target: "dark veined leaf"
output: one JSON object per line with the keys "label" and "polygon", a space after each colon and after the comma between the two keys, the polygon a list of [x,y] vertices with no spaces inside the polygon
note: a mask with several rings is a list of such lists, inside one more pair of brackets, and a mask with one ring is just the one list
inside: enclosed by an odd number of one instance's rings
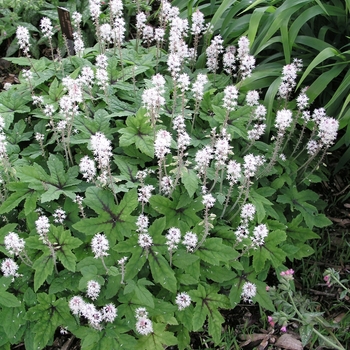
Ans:
{"label": "dark veined leaf", "polygon": [[43,349],[48,343],[52,341],[55,332],[58,327],[63,324],[70,326],[74,325],[75,321],[68,308],[65,299],[56,299],[55,295],[50,295],[43,293],[38,293],[37,298],[38,304],[27,311],[26,319],[34,323],[33,332],[35,334],[34,339],[35,349]]}
{"label": "dark veined leaf", "polygon": [[60,260],[64,267],[70,271],[75,272],[76,262],[77,259],[72,250],[80,246],[83,242],[77,238],[72,236],[69,230],[64,230],[63,226],[56,227],[51,224],[49,235],[49,239],[55,246],[55,250],[57,259]]}
{"label": "dark veined leaf", "polygon": [[216,344],[220,341],[221,333],[221,326],[224,321],[224,319],[220,313],[218,308],[226,309],[230,308],[229,300],[226,295],[218,294],[220,288],[213,284],[211,285],[199,285],[197,290],[188,292],[192,299],[196,304],[194,309],[192,323],[193,321],[193,330],[195,331],[201,329],[208,315],[209,334],[213,337],[213,339]]}
{"label": "dark veined leaf", "polygon": [[92,209],[98,214],[99,217],[83,219],[73,225],[74,228],[83,233],[90,235],[103,231],[111,241],[115,241],[116,238],[121,241],[124,239],[124,236],[130,236],[131,230],[136,228],[135,224],[136,220],[131,214],[138,205],[136,189],[131,190],[125,194],[119,205],[116,205],[114,197],[111,192],[97,187],[91,187],[86,190],[86,196],[84,203]]}
{"label": "dark veined leaf", "polygon": [[143,153],[152,158],[154,154],[154,131],[150,124],[149,120],[145,116],[145,109],[140,109],[136,114],[136,116],[129,116],[126,121],[126,127],[117,131],[122,134],[119,141],[121,147],[126,147],[135,144],[136,148],[140,150]]}

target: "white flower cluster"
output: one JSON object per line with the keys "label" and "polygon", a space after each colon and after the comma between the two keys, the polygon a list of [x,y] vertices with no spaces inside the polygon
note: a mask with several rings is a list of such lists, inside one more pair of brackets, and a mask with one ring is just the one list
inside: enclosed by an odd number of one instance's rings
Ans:
{"label": "white flower cluster", "polygon": [[84,178],[88,181],[86,182],[91,182],[93,181],[96,174],[96,169],[95,162],[87,156],[82,157],[79,164],[80,171],[83,175],[83,179]]}
{"label": "white flower cluster", "polygon": [[196,153],[195,160],[196,164],[194,168],[194,169],[198,171],[198,174],[200,177],[205,175],[206,171],[209,166],[211,159],[213,159],[213,151],[212,147],[208,146],[205,146],[202,150],[198,150]]}
{"label": "white flower cluster", "polygon": [[184,155],[187,155],[184,153],[188,146],[190,145],[191,139],[189,135],[186,131],[185,121],[183,117],[184,116],[179,115],[173,119],[173,123],[174,129],[177,133],[177,142],[178,152]]}
{"label": "white flower cluster", "polygon": [[[143,105],[147,110],[152,119],[152,125],[154,125],[159,116],[159,112],[165,103],[165,99],[163,96],[164,92],[165,80],[160,74],[157,74],[155,78],[152,79],[153,87],[145,89],[142,95],[142,99]],[[155,86],[153,82],[157,82]]]}
{"label": "white flower cluster", "polygon": [[135,311],[136,323],[135,327],[137,332],[142,335],[147,335],[153,332],[153,327],[152,322],[148,317],[148,313],[145,308],[137,308]]}
{"label": "white flower cluster", "polygon": [[117,310],[115,306],[111,303],[104,306],[101,310],[97,310],[95,306],[91,303],[87,303],[79,296],[75,296],[70,299],[69,303],[69,307],[73,315],[82,316],[86,318],[91,326],[96,329],[102,329],[101,322],[108,322],[113,323],[117,315]]}
{"label": "white flower cluster", "polygon": [[337,134],[339,127],[339,123],[336,119],[329,117],[322,117],[318,125],[318,137],[320,138],[320,142],[322,146],[326,147],[330,147],[334,142],[336,140]]}
{"label": "white flower cluster", "polygon": [[123,14],[123,4],[122,0],[110,0],[109,7],[110,5],[111,14],[112,12],[113,17],[121,17]]}
{"label": "white flower cluster", "polygon": [[82,67],[81,72],[78,78],[78,79],[82,85],[86,86],[90,89],[92,88],[94,81],[94,76],[95,76],[94,72],[91,67],[87,66],[83,66],[85,67]]}
{"label": "white flower cluster", "polygon": [[260,224],[254,228],[253,233],[252,242],[255,249],[264,244],[265,240],[265,239],[268,235],[268,229],[266,225],[264,224]]}
{"label": "white flower cluster", "polygon": [[[153,240],[151,236],[148,233],[149,220],[147,216],[143,214],[140,214],[137,219],[136,223],[138,235],[138,242],[139,246],[146,250],[153,244]],[[148,186],[144,186],[140,189],[147,187]],[[153,188],[153,186],[149,185],[150,186]]]}
{"label": "white flower cluster", "polygon": [[234,160],[230,160],[227,165],[226,167],[227,175],[226,177],[229,182],[230,186],[232,186],[238,182],[242,175],[241,168],[241,164]]}
{"label": "white flower cluster", "polygon": [[255,106],[259,104],[259,95],[258,91],[254,90],[251,90],[247,92],[246,98],[246,102],[248,106]]}
{"label": "white flower cluster", "polygon": [[266,127],[265,123],[267,111],[265,106],[259,103],[259,94],[257,91],[253,90],[247,93],[246,98],[246,102],[248,106],[254,107],[252,114],[251,119],[254,123],[252,129],[248,130],[248,139],[252,141],[258,140],[264,134]]}
{"label": "white flower cluster", "polygon": [[308,107],[309,103],[309,99],[307,95],[306,94],[306,90],[308,89],[303,89],[299,95],[298,96],[296,100],[298,109],[301,111],[303,111]]}
{"label": "white flower cluster", "polygon": [[100,284],[97,281],[91,280],[87,282],[87,297],[91,298],[92,300],[96,300],[100,294],[101,288]]}
{"label": "white flower cluster", "polygon": [[92,19],[95,24],[98,23],[99,19],[99,17],[101,14],[101,0],[89,0],[89,8]]}
{"label": "white flower cluster", "polygon": [[114,21],[113,26],[112,32],[111,34],[114,42],[118,44],[116,45],[122,45],[123,42],[125,37],[125,30],[126,32],[125,26],[125,22],[123,18],[121,17],[116,17]]}
{"label": "white flower cluster", "polygon": [[101,54],[96,57],[96,67],[97,67],[95,76],[96,78],[97,85],[101,87],[102,89],[106,89],[108,85],[108,81],[109,81],[107,70],[108,64],[108,59],[106,55],[102,54]]}
{"label": "white flower cluster", "polygon": [[181,91],[183,94],[189,89],[190,83],[190,79],[188,75],[189,74],[184,73],[182,74],[180,74],[177,78],[177,86]]}
{"label": "white flower cluster", "polygon": [[6,136],[4,132],[3,131],[5,127],[5,122],[4,118],[0,115],[0,165],[2,161],[8,157],[6,145],[7,146]]}
{"label": "white flower cluster", "polygon": [[308,155],[314,156],[322,149],[326,149],[334,144],[335,139],[336,140],[339,127],[339,123],[336,119],[327,116],[324,108],[320,108],[314,110],[310,118],[310,113],[303,113],[303,118],[307,123],[310,119],[316,124],[317,132],[317,140],[313,139],[308,142],[306,146]]}
{"label": "white flower cluster", "polygon": [[137,232],[142,233],[147,233],[148,231],[149,220],[147,216],[143,214],[140,214],[136,222],[137,228]]}
{"label": "white flower cluster", "polygon": [[231,150],[233,146],[230,146],[230,136],[231,135],[227,134],[226,129],[222,129],[220,137],[216,140],[214,147],[214,158],[216,162],[216,166],[220,169],[224,167],[228,158],[229,155],[233,153]]}
{"label": "white flower cluster", "polygon": [[24,239],[19,237],[17,233],[11,232],[10,232],[5,236],[4,241],[5,247],[7,251],[11,254],[15,255],[19,255],[24,249],[25,245],[25,243]]}
{"label": "white flower cluster", "polygon": [[193,252],[193,251],[197,245],[198,241],[198,238],[196,234],[192,232],[187,232],[185,235],[182,243],[184,244],[188,252]]}
{"label": "white flower cluster", "polygon": [[170,153],[170,148],[172,137],[171,139],[171,134],[167,131],[163,129],[160,129],[156,134],[156,136],[154,144],[155,155],[160,161],[164,159],[166,154]]}
{"label": "white flower cluster", "polygon": [[223,67],[225,72],[231,75],[233,75],[236,68],[235,61],[236,63],[236,55],[235,57],[236,52],[236,48],[233,46],[228,46],[227,48],[226,46],[225,52],[223,55]]}
{"label": "white flower cluster", "polygon": [[172,251],[176,250],[181,240],[181,234],[180,229],[173,227],[169,229],[168,232],[165,237],[166,237],[166,245],[168,246],[168,250],[171,251]]}
{"label": "white flower cluster", "polygon": [[243,163],[244,173],[245,177],[254,177],[259,167],[265,162],[265,158],[264,157],[259,155],[257,156],[256,156],[252,154],[249,154],[244,156],[244,165]]}
{"label": "white flower cluster", "polygon": [[85,45],[82,37],[80,33],[76,32],[73,33],[74,46],[74,50],[77,55],[80,56],[83,52],[85,48]]}
{"label": "white flower cluster", "polygon": [[72,16],[72,20],[73,24],[75,27],[79,27],[79,26],[82,21],[82,14],[79,14],[81,13],[74,11],[76,12],[73,12]]}
{"label": "white flower cluster", "polygon": [[161,184],[160,189],[161,187],[161,192],[165,194],[165,195],[169,195],[170,194],[173,187],[173,181],[171,177],[169,176],[163,176],[161,180]]}
{"label": "white flower cluster", "polygon": [[192,91],[197,102],[201,101],[203,99],[204,91],[205,84],[208,82],[208,79],[206,75],[199,73],[201,74],[198,74],[195,82],[193,83],[192,87]]}
{"label": "white flower cluster", "polygon": [[53,27],[50,19],[46,17],[45,17],[43,18],[42,18],[40,23],[40,27],[44,35],[44,37],[51,39],[53,35]]}
{"label": "white flower cluster", "polygon": [[254,216],[256,212],[256,209],[254,205],[250,203],[246,203],[248,204],[244,204],[241,210],[241,214],[240,216],[245,225],[249,225],[247,224],[254,219]]}
{"label": "white flower cluster", "polygon": [[141,33],[144,28],[146,24],[147,18],[146,14],[143,12],[139,12],[136,16],[136,27],[138,32]]}
{"label": "white flower cluster", "polygon": [[30,38],[29,31],[28,29],[22,26],[18,26],[16,30],[16,37],[17,37],[20,48],[21,49],[22,49],[25,54],[28,54],[29,52],[30,43],[29,42]]}
{"label": "white flower cluster", "polygon": [[152,193],[150,193],[154,190],[154,186],[152,185],[147,185],[140,187],[138,190],[138,201],[142,203],[148,203],[150,198],[152,195]]}
{"label": "white flower cluster", "polygon": [[16,262],[12,259],[11,258],[7,258],[3,260],[1,264],[1,270],[4,276],[7,277],[11,276],[13,277],[17,277],[19,276],[17,272],[17,271],[19,267]]}
{"label": "white flower cluster", "polygon": [[241,242],[244,238],[246,238],[249,232],[249,222],[253,221],[256,210],[255,206],[252,204],[248,203],[244,205],[243,204],[240,217],[241,217],[241,221],[235,232],[236,240],[237,242]]}
{"label": "white flower cluster", "polygon": [[139,246],[146,250],[152,246],[153,242],[153,240],[151,236],[147,233],[140,233],[138,237],[138,242]]}
{"label": "white flower cluster", "polygon": [[299,59],[294,59],[293,63],[284,66],[283,69],[282,76],[282,80],[280,86],[279,85],[278,95],[282,98],[287,100],[296,85],[296,83],[297,73],[301,71],[302,65],[302,61]]}
{"label": "white flower cluster", "polygon": [[186,308],[191,305],[191,299],[188,293],[184,292],[177,294],[175,301],[176,305],[177,303],[178,308],[180,311]]}
{"label": "white flower cluster", "polygon": [[242,298],[244,302],[248,302],[251,303],[253,302],[252,298],[253,298],[256,296],[257,288],[255,284],[250,282],[245,282],[243,285],[242,289],[241,298]]}
{"label": "white flower cluster", "polygon": [[43,242],[46,243],[47,241],[47,234],[49,231],[50,226],[49,219],[45,216],[43,215],[39,217],[35,222],[37,232],[39,235],[41,240],[45,241]]}
{"label": "white flower cluster", "polygon": [[241,76],[242,80],[246,78],[251,76],[252,71],[255,67],[255,60],[254,56],[250,55],[250,48],[249,50],[250,43],[248,38],[244,36],[239,39],[238,44],[237,54],[237,58],[240,62],[239,68],[239,72]]}
{"label": "white flower cluster", "polygon": [[80,27],[81,22],[83,17],[81,13],[74,11],[72,14],[72,23],[75,31],[73,32],[74,50],[76,53],[80,58],[85,48],[81,30]]}
{"label": "white flower cluster", "polygon": [[105,135],[101,132],[97,132],[96,134],[91,136],[90,140],[91,148],[92,148],[95,159],[98,163],[98,168],[102,170],[106,170],[110,167],[109,166],[110,159],[113,154],[112,153],[111,141],[107,139]]}
{"label": "white flower cluster", "polygon": [[58,208],[54,211],[53,215],[55,224],[56,223],[63,224],[63,223],[66,218],[66,213],[62,208]]}
{"label": "white flower cluster", "polygon": [[94,253],[94,257],[97,258],[108,256],[109,244],[108,240],[105,235],[106,234],[96,233],[91,242],[92,253],[93,252]]}
{"label": "white flower cluster", "polygon": [[205,30],[206,29],[204,15],[198,8],[194,13],[193,11],[192,17],[191,34],[194,35],[200,36]]}
{"label": "white flower cluster", "polygon": [[207,64],[208,70],[208,71],[212,72],[216,72],[219,66],[219,56],[223,51],[223,40],[221,36],[217,34],[212,40],[210,46],[206,49],[207,59],[206,66]]}
{"label": "white flower cluster", "polygon": [[292,118],[292,111],[287,109],[283,109],[278,111],[277,112],[275,123],[275,126],[278,130],[279,133],[284,133],[287,128],[291,125],[293,119]]}
{"label": "white flower cluster", "polygon": [[213,196],[213,195],[209,193],[210,194],[207,194],[203,195],[203,197],[202,204],[208,209],[212,208],[214,205],[216,201],[216,200]]}
{"label": "white flower cluster", "polygon": [[110,24],[109,23],[105,23],[100,26],[100,36],[102,41],[106,43],[108,43],[112,42],[112,29]]}
{"label": "white flower cluster", "polygon": [[238,96],[238,91],[236,87],[232,85],[228,85],[230,86],[226,86],[224,90],[223,107],[228,111],[234,111],[236,108],[238,104],[237,102]]}

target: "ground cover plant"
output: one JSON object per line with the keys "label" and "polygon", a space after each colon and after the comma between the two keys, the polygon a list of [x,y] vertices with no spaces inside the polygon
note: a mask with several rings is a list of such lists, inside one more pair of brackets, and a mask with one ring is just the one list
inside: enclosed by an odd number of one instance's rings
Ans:
{"label": "ground cover plant", "polygon": [[[319,237],[313,230],[332,224],[321,211],[326,205],[309,186],[328,178],[322,161],[336,140],[339,123],[322,108],[309,108],[308,88],[295,91],[298,77],[303,73],[303,62],[297,58],[281,68],[277,94],[271,106],[265,106],[252,78],[256,61],[249,48],[253,45],[245,35],[235,38],[234,45],[226,46],[220,34],[214,35],[199,9],[188,20],[180,17],[179,9],[164,0],[152,13],[149,5],[89,2],[89,19],[96,31],[97,45],[85,47],[82,29],[83,16],[78,12],[72,13],[75,55],[63,58],[63,50],[53,49],[53,24],[47,16],[40,21],[42,37],[51,49],[52,59],[31,57],[30,33],[25,26],[17,26],[16,34],[22,57],[7,59],[21,67],[20,84],[9,86],[0,94],[1,224],[0,234],[1,266],[1,315],[13,321],[0,327],[0,344],[5,349],[24,341],[26,349],[41,349],[52,344],[57,328],[80,339],[82,349],[161,349],[172,346],[184,349],[190,347],[190,333],[205,329],[217,346],[222,338],[223,310],[233,309],[241,303],[260,305],[263,320],[285,333],[291,322],[296,322],[302,340],[293,339],[301,347],[311,341],[343,349],[321,314],[294,296],[293,272],[287,265],[314,253],[309,241]],[[272,270],[280,281],[277,287],[269,286],[268,278]],[[273,119],[266,137],[266,117],[269,107]],[[124,14],[135,20],[125,24]]]}

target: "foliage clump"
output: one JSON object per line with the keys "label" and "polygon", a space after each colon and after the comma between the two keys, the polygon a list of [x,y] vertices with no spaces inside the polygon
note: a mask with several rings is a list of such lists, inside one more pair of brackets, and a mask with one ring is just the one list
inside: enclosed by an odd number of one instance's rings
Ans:
{"label": "foliage clump", "polygon": [[[191,332],[207,328],[215,344],[219,343],[224,319],[219,310],[234,308],[239,302],[256,303],[269,312],[276,311],[267,289],[266,279],[271,269],[284,272],[288,260],[300,259],[313,253],[307,241],[318,237],[312,228],[328,226],[331,222],[319,211],[324,205],[317,194],[308,188],[310,183],[322,181],[325,176],[319,165],[337,136],[338,122],[327,115],[323,108],[309,110],[307,88],[296,95],[295,85],[303,63],[298,59],[283,68],[277,97],[273,106],[265,106],[260,94],[247,79],[253,77],[256,60],[250,53],[250,43],[247,37],[237,38],[236,45],[225,47],[220,35],[212,36],[211,27],[205,24],[199,11],[195,11],[190,21],[179,16],[179,10],[163,0],[151,24],[147,24],[147,16],[138,7],[136,15],[136,27],[127,28],[123,18],[123,4],[116,0],[101,8],[100,1],[90,1],[89,9],[96,32],[97,45],[85,48],[81,28],[81,16],[75,12],[74,56],[35,60],[30,57],[30,32],[24,27],[20,27],[18,37],[25,57],[9,59],[14,63],[30,67],[22,70],[19,83],[0,94],[1,213],[3,226],[0,230],[2,260],[1,297],[2,313],[8,315],[22,313],[23,317],[0,329],[4,347],[23,340],[27,349],[41,349],[52,342],[57,327],[81,339],[83,349],[160,349],[174,344],[183,350],[189,346]],[[49,18],[45,18],[40,25],[53,53]],[[127,40],[125,32],[134,32],[136,38]]]}

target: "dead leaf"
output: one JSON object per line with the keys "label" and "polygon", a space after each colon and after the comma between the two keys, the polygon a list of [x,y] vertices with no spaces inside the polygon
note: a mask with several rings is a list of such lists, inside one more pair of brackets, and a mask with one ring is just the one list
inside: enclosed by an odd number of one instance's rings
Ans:
{"label": "dead leaf", "polygon": [[343,313],[340,314],[336,316],[333,320],[334,323],[340,323],[346,315],[347,314],[343,312]]}
{"label": "dead leaf", "polygon": [[286,333],[287,334],[284,334],[280,337],[279,338],[275,344],[276,347],[280,347],[284,349],[291,350],[303,350],[303,347],[301,341],[297,339],[290,334]]}
{"label": "dead leaf", "polygon": [[[242,340],[246,340],[240,344],[240,348],[247,346],[248,344],[257,342],[266,340],[265,339],[265,338],[269,339],[270,335],[262,334],[258,334],[252,333],[254,334],[245,334],[239,335],[239,338]],[[264,349],[263,347],[262,349]]]}

